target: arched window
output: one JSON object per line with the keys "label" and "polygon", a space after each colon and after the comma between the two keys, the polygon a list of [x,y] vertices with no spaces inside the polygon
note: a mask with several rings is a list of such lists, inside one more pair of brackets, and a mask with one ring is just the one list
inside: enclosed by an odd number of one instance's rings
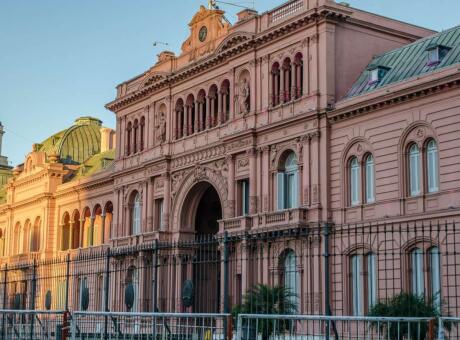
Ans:
{"label": "arched window", "polygon": [[360,172],[359,163],[357,157],[352,157],[349,163],[349,171],[350,193],[350,201],[351,205],[359,205],[360,203],[360,197],[359,193],[360,189]]}
{"label": "arched window", "polygon": [[351,256],[351,285],[351,296],[352,314],[356,316],[367,314],[369,310],[377,301],[377,280],[376,259],[376,255],[372,253],[367,253],[366,255],[356,254]]}
{"label": "arched window", "polygon": [[295,153],[290,151],[286,157],[284,163],[281,168],[277,175],[278,195],[278,209],[290,209],[298,207],[298,171],[297,158]]}
{"label": "arched window", "polygon": [[293,296],[290,297],[291,301],[290,302],[298,306],[299,305],[300,289],[299,274],[297,268],[297,264],[295,252],[290,249],[284,252],[282,273],[283,277],[283,285]]}
{"label": "arched window", "polygon": [[78,210],[75,210],[73,214],[72,233],[71,247],[72,249],[76,249],[80,247],[81,246],[80,241],[81,228],[80,227],[81,223],[80,218],[80,214]]}
{"label": "arched window", "polygon": [[370,154],[366,156],[365,161],[365,188],[366,192],[365,193],[366,203],[371,203],[375,202],[375,178],[374,173],[375,175],[374,160],[372,154]]}
{"label": "arched window", "polygon": [[38,252],[40,249],[40,238],[41,224],[41,220],[38,216],[35,220],[33,227],[31,228],[30,239],[30,252]]}
{"label": "arched window", "polygon": [[425,291],[424,282],[424,264],[423,253],[420,248],[415,248],[410,252],[411,270],[411,290],[413,294],[418,295],[424,295]]}
{"label": "arched window", "polygon": [[432,139],[428,142],[427,147],[426,161],[427,167],[426,171],[427,175],[427,185],[429,193],[437,192],[439,189],[438,158],[438,151],[437,144],[435,140]]}
{"label": "arched window", "polygon": [[271,76],[272,97],[271,99],[272,101],[272,106],[276,106],[280,104],[280,90],[281,86],[280,77],[280,66],[277,62],[272,65]]}
{"label": "arched window", "polygon": [[20,237],[21,241],[20,248],[20,254],[24,254],[28,252],[30,248],[29,245],[29,238],[32,227],[31,221],[27,220],[25,223],[23,228],[21,228]]}
{"label": "arched window", "polygon": [[63,218],[63,223],[61,227],[60,240],[60,250],[64,251],[69,249],[70,247],[70,243],[69,245],[70,239],[70,230],[71,226],[70,225],[70,217],[68,213],[66,212]]}
{"label": "arched window", "polygon": [[144,150],[144,141],[145,129],[145,117],[141,117],[140,124],[140,144],[139,148],[141,152],[142,151]]}
{"label": "arched window", "polygon": [[283,103],[288,102],[291,100],[292,78],[291,69],[292,67],[291,62],[292,61],[288,58],[284,60],[282,69],[283,75],[283,82],[282,101]]}
{"label": "arched window", "polygon": [[126,155],[130,155],[131,151],[131,147],[132,131],[132,123],[130,122],[129,121],[127,126],[126,145]]}
{"label": "arched window", "polygon": [[229,80],[226,79],[222,84],[221,88],[222,102],[222,112],[221,123],[225,123],[229,119],[230,115],[230,84]]}
{"label": "arched window", "polygon": [[409,150],[409,191],[411,196],[418,196],[421,192],[421,180],[420,157],[420,149],[416,144],[412,144]]}
{"label": "arched window", "polygon": [[14,229],[14,233],[13,238],[14,242],[13,243],[13,247],[12,251],[14,255],[20,254],[21,250],[21,246],[22,236],[21,237],[22,231],[21,223],[17,222]]}
{"label": "arched window", "polygon": [[131,203],[131,233],[132,235],[136,235],[140,234],[141,230],[141,196],[139,192],[136,192],[133,196],[133,200]]}
{"label": "arched window", "polygon": [[103,239],[100,241],[103,243],[107,243],[110,238],[111,238],[112,234],[113,211],[113,205],[110,201],[106,203],[105,208],[105,222],[104,226]]}
{"label": "arched window", "polygon": [[179,99],[176,103],[175,111],[176,113],[176,139],[179,139],[183,137],[184,129],[184,104],[182,99]]}

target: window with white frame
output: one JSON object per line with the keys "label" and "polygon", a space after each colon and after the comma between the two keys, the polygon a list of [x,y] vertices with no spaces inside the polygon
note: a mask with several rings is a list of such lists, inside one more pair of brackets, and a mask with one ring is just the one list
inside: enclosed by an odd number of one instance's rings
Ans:
{"label": "window with white frame", "polygon": [[416,144],[412,144],[409,149],[409,192],[411,196],[418,196],[421,192],[421,168],[420,149]]}
{"label": "window with white frame", "polygon": [[411,290],[413,294],[418,295],[424,295],[425,291],[424,278],[424,268],[423,251],[419,248],[414,248],[411,252],[410,256],[411,266]]}
{"label": "window with white frame", "polygon": [[358,316],[366,314],[369,310],[377,301],[377,278],[376,259],[376,255],[372,253],[369,253],[364,255],[358,254],[352,255],[351,260],[351,293],[352,311],[353,315]]}
{"label": "window with white frame", "polygon": [[136,235],[140,234],[141,230],[141,197],[140,193],[137,193],[133,200],[131,216],[132,219],[131,224],[132,235]]}
{"label": "window with white frame", "polygon": [[241,216],[245,216],[249,214],[249,179],[245,179],[238,182],[239,198],[239,212]]}
{"label": "window with white frame", "polygon": [[437,192],[439,189],[439,181],[438,166],[439,168],[438,159],[438,149],[437,144],[435,140],[431,139],[427,144],[426,154],[427,176],[427,187],[429,193]]}
{"label": "window with white frame", "polygon": [[365,161],[365,193],[366,203],[371,203],[375,202],[375,172],[374,159],[372,154],[370,154],[366,156]]}
{"label": "window with white frame", "polygon": [[87,277],[80,277],[78,281],[79,286],[78,288],[79,310],[84,310],[83,301],[84,298],[83,297],[85,293],[84,292],[88,286],[88,281]]}
{"label": "window with white frame", "polygon": [[359,181],[360,183],[360,170],[359,163],[357,157],[352,157],[349,164],[350,188],[350,201],[351,205],[359,205],[360,203],[360,199],[359,194],[360,186]]}
{"label": "window with white frame", "polygon": [[441,308],[441,254],[439,249],[436,245],[430,248],[424,248],[416,247],[411,250],[409,254],[410,268],[410,289],[413,294],[425,297],[432,300],[433,304],[439,309]]}
{"label": "window with white frame", "polygon": [[298,167],[296,154],[294,152],[290,152],[287,156],[283,165],[281,169],[277,174],[278,203],[278,210],[287,209],[292,209],[298,207]]}
{"label": "window with white frame", "polygon": [[299,275],[297,269],[297,264],[295,252],[290,249],[285,252],[284,258],[283,269],[283,277],[284,281],[283,283],[284,287],[292,294],[289,301],[297,306],[299,305]]}
{"label": "window with white frame", "polygon": [[441,306],[441,294],[440,259],[440,253],[438,247],[433,247],[429,249],[430,271],[431,296],[434,306],[439,310]]}

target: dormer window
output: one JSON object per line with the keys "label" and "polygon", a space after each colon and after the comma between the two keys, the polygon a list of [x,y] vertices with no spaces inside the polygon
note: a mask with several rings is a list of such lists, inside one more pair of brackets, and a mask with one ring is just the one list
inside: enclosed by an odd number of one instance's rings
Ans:
{"label": "dormer window", "polygon": [[381,81],[389,70],[389,68],[384,66],[375,66],[373,67],[368,69],[369,73],[369,80],[368,84],[370,85],[378,83]]}
{"label": "dormer window", "polygon": [[427,66],[435,66],[439,64],[444,58],[451,48],[444,46],[436,44],[430,44],[426,49],[428,56]]}

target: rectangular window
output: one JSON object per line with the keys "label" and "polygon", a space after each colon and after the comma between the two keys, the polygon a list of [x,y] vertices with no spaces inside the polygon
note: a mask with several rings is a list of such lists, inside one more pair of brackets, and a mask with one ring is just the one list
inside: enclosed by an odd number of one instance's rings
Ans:
{"label": "rectangular window", "polygon": [[432,193],[439,191],[438,174],[438,153],[437,148],[435,143],[429,143],[427,150],[427,165],[428,187],[428,192]]}
{"label": "rectangular window", "polygon": [[241,216],[245,216],[249,214],[249,179],[245,179],[238,182],[239,198],[239,212]]}
{"label": "rectangular window", "polygon": [[156,229],[162,231],[164,231],[163,218],[163,199],[156,199],[155,202],[155,221]]}

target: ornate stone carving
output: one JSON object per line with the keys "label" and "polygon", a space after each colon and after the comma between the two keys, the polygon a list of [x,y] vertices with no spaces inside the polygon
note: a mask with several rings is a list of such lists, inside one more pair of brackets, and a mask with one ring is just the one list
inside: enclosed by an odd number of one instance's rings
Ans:
{"label": "ornate stone carving", "polygon": [[238,100],[239,100],[240,112],[244,114],[248,113],[250,109],[250,100],[251,92],[250,88],[249,81],[246,77],[241,81],[240,86],[240,92]]}
{"label": "ornate stone carving", "polygon": [[156,129],[156,138],[158,142],[162,143],[166,141],[166,117],[164,112],[160,112],[157,116],[156,122],[157,120]]}

